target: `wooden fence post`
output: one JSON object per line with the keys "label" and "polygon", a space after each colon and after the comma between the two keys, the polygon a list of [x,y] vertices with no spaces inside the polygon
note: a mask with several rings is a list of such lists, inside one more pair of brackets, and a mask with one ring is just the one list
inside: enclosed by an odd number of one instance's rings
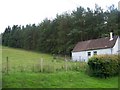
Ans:
{"label": "wooden fence post", "polygon": [[25,71],[23,69],[23,67],[20,63],[20,72],[21,72]]}
{"label": "wooden fence post", "polygon": [[8,57],[6,57],[6,61],[7,65],[6,66],[7,72],[6,72],[8,75],[8,67],[9,69],[8,62]]}
{"label": "wooden fence post", "polygon": [[40,68],[41,66],[40,70],[41,68],[41,72],[43,72],[43,58],[41,58]]}
{"label": "wooden fence post", "polygon": [[66,54],[65,56],[65,69],[67,73],[67,63]]}
{"label": "wooden fence post", "polygon": [[33,64],[32,72],[36,71],[33,69],[35,69],[35,65]]}
{"label": "wooden fence post", "polygon": [[54,60],[53,65],[53,72],[56,72],[56,66],[55,63],[56,65],[56,60]]}

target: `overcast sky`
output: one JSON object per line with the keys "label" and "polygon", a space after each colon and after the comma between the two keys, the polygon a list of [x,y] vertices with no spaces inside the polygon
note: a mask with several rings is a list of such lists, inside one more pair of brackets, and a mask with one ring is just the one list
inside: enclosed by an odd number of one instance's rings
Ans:
{"label": "overcast sky", "polygon": [[106,7],[111,5],[114,4],[116,8],[117,6],[118,8],[118,1],[120,0],[0,0],[0,34],[2,31],[3,33],[5,29],[9,24],[9,26],[16,25],[20,25],[33,24],[33,23],[37,24],[39,23],[46,18],[50,19],[54,19],[55,18],[57,13],[60,14],[66,11],[70,12],[76,9],[76,7],[83,6],[84,8],[88,7],[93,8],[95,7],[95,3],[99,5],[100,6],[105,9]]}

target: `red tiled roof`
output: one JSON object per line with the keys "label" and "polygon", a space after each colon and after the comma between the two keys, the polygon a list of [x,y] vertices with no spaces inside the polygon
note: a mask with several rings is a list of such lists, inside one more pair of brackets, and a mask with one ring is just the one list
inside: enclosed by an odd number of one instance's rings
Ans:
{"label": "red tiled roof", "polygon": [[112,48],[115,44],[116,40],[117,40],[118,36],[114,36],[113,38],[114,39],[110,41],[110,39],[111,38],[107,37],[96,39],[86,41],[78,42],[76,46],[74,48],[72,52],[76,52],[89,50],[100,49],[108,48]]}

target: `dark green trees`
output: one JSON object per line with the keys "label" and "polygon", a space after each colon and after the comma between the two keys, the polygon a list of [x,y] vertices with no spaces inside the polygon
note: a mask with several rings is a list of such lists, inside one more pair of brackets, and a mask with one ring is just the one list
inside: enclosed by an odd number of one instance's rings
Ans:
{"label": "dark green trees", "polygon": [[120,35],[120,21],[118,17],[120,16],[120,13],[113,5],[108,8],[109,9],[105,11],[104,12],[102,8],[97,5],[96,5],[94,10],[90,9],[91,8],[84,9],[83,7],[79,7],[71,13],[66,13],[66,12],[60,15],[56,15],[56,18],[53,20],[45,19],[38,25],[33,24],[31,25],[21,26],[15,25],[12,27],[9,26],[7,27],[2,35],[2,41],[3,45],[17,48],[21,48],[29,50],[35,50],[43,52],[58,54],[65,54],[70,55],[71,52],[73,48],[77,42],[82,41],[108,36],[111,31],[116,35]]}

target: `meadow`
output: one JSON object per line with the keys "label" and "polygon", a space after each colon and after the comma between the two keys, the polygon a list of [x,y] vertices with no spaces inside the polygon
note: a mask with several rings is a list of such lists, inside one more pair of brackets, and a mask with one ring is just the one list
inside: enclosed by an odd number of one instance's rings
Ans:
{"label": "meadow", "polygon": [[[53,55],[41,53],[39,52],[26,51],[26,50],[17,49],[6,47],[2,47],[2,78],[3,88],[117,88],[118,86],[118,76],[105,79],[99,78],[91,77],[86,74],[87,63],[83,62],[74,62],[70,60],[70,59],[66,57],[66,58],[59,56],[58,56],[54,58]],[[8,62],[7,60],[8,58]]]}

